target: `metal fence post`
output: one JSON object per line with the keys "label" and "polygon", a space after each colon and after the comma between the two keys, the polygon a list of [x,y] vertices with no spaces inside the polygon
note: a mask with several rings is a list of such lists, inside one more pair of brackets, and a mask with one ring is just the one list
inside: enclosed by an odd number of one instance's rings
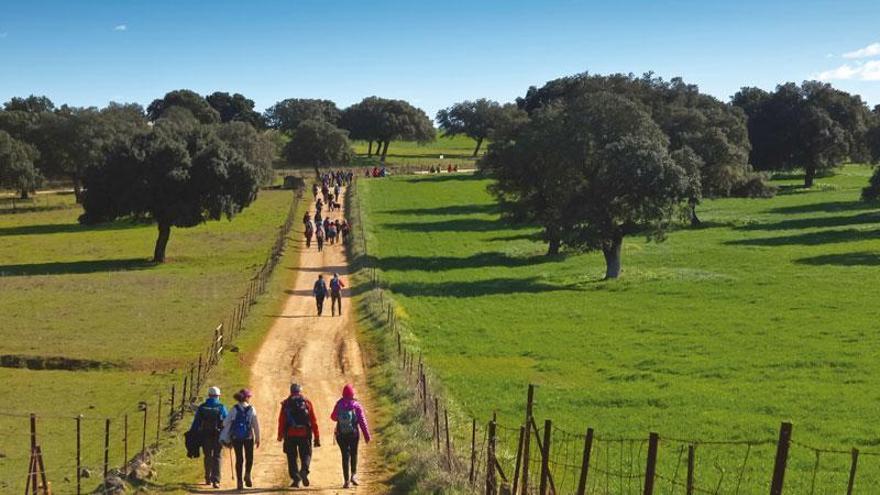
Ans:
{"label": "metal fence post", "polygon": [[659,443],[659,435],[653,432],[649,434],[649,442],[647,455],[644,488],[643,495],[653,495],[657,460]]}
{"label": "metal fence post", "polygon": [[778,441],[772,481],[771,484],[770,495],[781,495],[783,491],[784,477],[786,469],[792,431],[792,424],[788,422],[783,422],[780,428],[780,432]]}

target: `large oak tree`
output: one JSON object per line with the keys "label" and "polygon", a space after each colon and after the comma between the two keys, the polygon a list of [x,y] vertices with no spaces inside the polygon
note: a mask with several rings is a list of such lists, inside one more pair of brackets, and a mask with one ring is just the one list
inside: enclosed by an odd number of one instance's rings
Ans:
{"label": "large oak tree", "polygon": [[477,100],[460,102],[438,112],[436,118],[440,128],[445,136],[465,135],[475,140],[476,144],[473,154],[474,158],[478,155],[484,140],[488,138],[497,130],[507,129],[518,119],[522,119],[525,114],[512,104],[502,105],[495,101],[483,98]]}
{"label": "large oak tree", "polygon": [[0,188],[12,189],[18,192],[22,199],[28,199],[30,193],[40,186],[42,175],[34,164],[39,154],[35,147],[14,138],[7,132],[0,130]]}
{"label": "large oak tree", "polygon": [[344,129],[348,130],[352,139],[365,140],[369,142],[368,154],[372,154],[372,143],[377,142],[376,154],[384,161],[391,141],[395,140],[414,141],[425,143],[432,141],[437,137],[433,124],[424,111],[415,107],[403,100],[392,100],[371,96],[349,107],[343,112],[340,124]]}
{"label": "large oak tree", "polygon": [[346,132],[323,120],[305,120],[297,127],[282,152],[290,166],[309,166],[314,167],[316,174],[320,176],[320,168],[347,165],[354,156],[353,151]]}

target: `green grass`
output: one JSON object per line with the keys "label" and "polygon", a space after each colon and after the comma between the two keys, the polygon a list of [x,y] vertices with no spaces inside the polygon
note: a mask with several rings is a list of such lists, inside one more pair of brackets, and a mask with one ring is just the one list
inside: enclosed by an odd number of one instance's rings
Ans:
{"label": "green grass", "polygon": [[[433,142],[424,144],[408,141],[392,141],[388,147],[387,163],[399,166],[435,166],[441,163],[443,167],[451,164],[469,168],[474,166],[473,151],[477,143],[467,136],[443,137],[438,131],[438,138]],[[368,148],[368,143],[364,141],[354,141],[353,145],[356,153],[360,155],[366,155]],[[488,143],[484,142],[480,151],[481,155],[485,150]],[[440,155],[444,156],[443,161],[439,159]]]}
{"label": "green grass", "polygon": [[[699,210],[705,226],[699,229],[678,228],[664,243],[648,243],[636,236],[625,239],[621,280],[604,282],[602,254],[590,253],[548,258],[533,229],[512,227],[503,223],[482,179],[468,176],[402,177],[361,183],[370,251],[395,296],[401,317],[412,330],[412,344],[420,347],[461,410],[485,421],[497,409],[501,423],[515,427],[522,419],[526,384],[538,383],[537,418],[552,418],[559,427],[577,434],[592,425],[600,437],[646,438],[650,430],[666,438],[714,440],[774,439],[782,420],[792,420],[796,442],[847,449],[852,445],[879,452],[880,437],[873,425],[878,398],[875,384],[880,378],[880,338],[874,330],[880,314],[876,302],[880,262],[880,211],[858,199],[872,170],[850,165],[810,190],[799,189],[797,177],[775,181],[783,190],[770,200],[729,199],[705,202]],[[698,480],[713,488],[722,475],[713,463],[727,470],[721,487],[732,489],[746,452],[746,446],[704,446],[698,449]],[[751,449],[741,493],[764,493],[772,465],[772,444]],[[849,454],[824,454],[817,482],[820,492],[843,491]],[[815,457],[796,444],[786,485],[794,490],[808,488]],[[613,471],[623,467],[622,458],[644,459],[643,445],[599,442],[598,453]],[[661,446],[661,474],[671,477],[682,445],[667,439]],[[864,457],[856,487],[880,481],[880,464],[875,457]],[[628,492],[618,479],[610,479],[612,492]],[[565,448],[577,453],[578,438]]]}
{"label": "green grass", "polygon": [[[102,461],[103,418],[112,417],[111,464],[121,464],[123,457],[121,442],[122,414],[130,413],[131,453],[139,449],[143,418],[136,411],[139,400],[149,403],[148,439],[155,439],[155,404],[160,390],[168,394],[171,383],[179,383],[181,372],[207,344],[214,328],[231,310],[245,290],[247,281],[265,258],[292,199],[290,191],[262,191],[258,200],[233,221],[212,222],[190,229],[174,229],[168,249],[169,263],[158,267],[147,262],[156,234],[155,227],[120,222],[94,227],[79,226],[75,221],[81,210],[72,206],[72,196],[56,196],[47,209],[38,203],[29,213],[0,213],[0,314],[4,315],[0,331],[0,354],[92,360],[101,362],[104,368],[93,371],[38,371],[0,367],[0,377],[8,396],[0,413],[38,413],[38,434],[44,449],[54,493],[72,493],[73,461],[75,432],[72,417],[84,413],[84,464],[94,470]],[[0,491],[19,491],[27,466],[27,418],[0,416],[0,435],[7,439],[0,446]],[[93,477],[84,484],[89,490],[99,482]]]}

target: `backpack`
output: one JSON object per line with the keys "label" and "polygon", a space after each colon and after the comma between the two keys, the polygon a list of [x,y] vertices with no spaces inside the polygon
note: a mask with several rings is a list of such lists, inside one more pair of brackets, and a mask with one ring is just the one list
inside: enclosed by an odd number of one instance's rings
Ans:
{"label": "backpack", "polygon": [[334,278],[330,280],[330,288],[333,292],[337,293],[340,292],[341,288],[339,279]]}
{"label": "backpack", "polygon": [[244,440],[249,438],[251,433],[251,406],[244,408],[237,404],[235,407],[236,409],[236,413],[235,418],[231,426],[230,435],[233,440]]}
{"label": "backpack", "polygon": [[337,423],[336,432],[340,435],[351,435],[357,433],[357,415],[355,410],[352,408],[350,409],[345,409],[340,411],[337,417]]}
{"label": "backpack", "polygon": [[308,404],[304,397],[299,396],[288,399],[286,407],[287,428],[294,427],[310,428],[311,425]]}
{"label": "backpack", "polygon": [[318,229],[316,233],[316,238],[320,240],[323,240],[324,238],[324,233],[322,229]]}
{"label": "backpack", "polygon": [[216,433],[222,430],[221,405],[213,406],[206,406],[204,405],[200,407],[198,412],[200,420],[200,432],[207,432]]}

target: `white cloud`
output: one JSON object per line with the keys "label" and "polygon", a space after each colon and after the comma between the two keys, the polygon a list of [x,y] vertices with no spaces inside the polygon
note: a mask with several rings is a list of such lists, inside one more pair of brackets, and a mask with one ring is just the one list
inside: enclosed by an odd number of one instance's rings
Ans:
{"label": "white cloud", "polygon": [[849,59],[853,59],[873,57],[879,55],[880,55],[880,42],[876,42],[870,44],[863,48],[842,54],[843,57]]}
{"label": "white cloud", "polygon": [[126,31],[127,29],[127,25],[125,24],[119,24],[121,25],[117,25],[112,29],[115,31]]}
{"label": "white cloud", "polygon": [[880,81],[880,60],[873,60],[865,62],[858,62],[851,64],[845,64],[833,69],[821,72],[815,78],[825,81],[836,80],[851,80],[874,81]]}

